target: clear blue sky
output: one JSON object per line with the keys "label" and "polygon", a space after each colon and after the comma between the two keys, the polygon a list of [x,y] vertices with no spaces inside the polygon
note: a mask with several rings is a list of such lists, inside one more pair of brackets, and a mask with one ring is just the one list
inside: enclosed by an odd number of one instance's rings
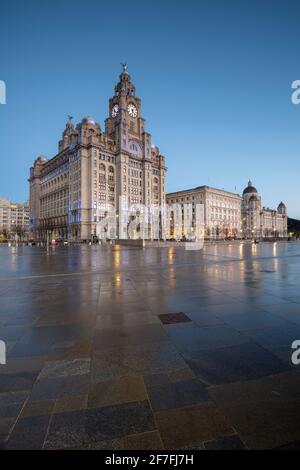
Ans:
{"label": "clear blue sky", "polygon": [[291,104],[291,83],[300,78],[299,46],[300,42],[300,1],[292,0],[142,0],[138,1],[66,0],[0,0],[0,78],[7,84],[7,105],[0,105],[0,194],[21,202],[28,197],[28,171],[35,157],[41,154],[51,157],[57,152],[57,142],[65,125],[67,113],[73,115],[75,123],[87,114],[93,116],[103,127],[108,111],[108,99],[112,94],[120,72],[120,61],[127,61],[138,94],[142,99],[142,110],[154,142],[166,157],[168,167],[167,190],[173,191],[204,184],[241,192],[250,177],[262,196],[264,205],[274,207],[282,200],[286,203],[291,216],[300,218],[299,182],[300,170],[300,106]]}

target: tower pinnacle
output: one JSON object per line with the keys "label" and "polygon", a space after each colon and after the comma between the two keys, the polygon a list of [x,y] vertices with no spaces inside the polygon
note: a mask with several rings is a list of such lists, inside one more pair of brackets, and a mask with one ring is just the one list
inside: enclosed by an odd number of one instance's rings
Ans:
{"label": "tower pinnacle", "polygon": [[121,62],[122,70],[123,68],[123,73],[128,73],[128,66],[126,62],[124,63]]}

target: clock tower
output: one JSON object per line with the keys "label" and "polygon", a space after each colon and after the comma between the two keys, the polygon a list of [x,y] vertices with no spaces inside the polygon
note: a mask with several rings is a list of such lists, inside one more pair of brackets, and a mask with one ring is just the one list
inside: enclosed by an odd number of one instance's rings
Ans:
{"label": "clock tower", "polygon": [[150,155],[150,151],[151,143],[150,134],[147,134],[150,146],[147,146],[146,152],[142,152],[143,145],[148,142],[144,140],[145,128],[145,121],[141,116],[141,100],[136,95],[135,88],[127,69],[127,64],[122,64],[123,69],[120,75],[118,84],[115,87],[115,93],[113,97],[109,99],[109,116],[105,123],[106,131],[110,138],[115,140],[117,148],[122,151],[129,152],[132,150],[136,152],[131,143],[136,140],[140,147],[142,156]]}
{"label": "clock tower", "polygon": [[152,205],[165,205],[165,176],[166,170],[164,157],[160,155],[157,147],[152,144],[151,134],[145,131],[145,121],[141,115],[141,99],[136,96],[136,90],[128,71],[127,64],[122,64],[122,71],[119,77],[119,81],[115,87],[114,96],[109,99],[109,116],[105,122],[105,132],[108,138],[114,141],[116,154],[115,162],[117,171],[116,204],[117,211],[120,211],[121,199],[127,205],[142,204],[148,207]]}

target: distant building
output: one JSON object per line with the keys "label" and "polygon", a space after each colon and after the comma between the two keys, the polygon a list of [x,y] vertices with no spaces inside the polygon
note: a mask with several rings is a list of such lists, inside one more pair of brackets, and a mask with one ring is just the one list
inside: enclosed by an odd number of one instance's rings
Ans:
{"label": "distant building", "polygon": [[[204,234],[205,238],[214,239],[220,239],[228,237],[238,238],[241,234],[241,199],[240,195],[207,186],[202,186],[194,188],[166,194],[167,205],[170,207],[169,228],[168,237],[178,239],[188,235],[184,226],[184,217],[189,209],[184,206],[190,204],[192,225],[195,229],[196,213],[196,204],[200,204],[203,208],[204,226]],[[182,217],[178,218],[178,212],[176,217],[176,211],[182,211]],[[176,223],[181,218],[182,222]]]}
{"label": "distant building", "polygon": [[300,220],[291,218],[288,217],[288,234],[289,236],[299,238],[300,236]]}
{"label": "distant building", "polygon": [[21,204],[12,202],[6,198],[0,198],[0,234],[4,235],[9,238],[13,238],[17,234],[21,239],[28,235],[29,227],[29,206],[28,202]]}
{"label": "distant building", "polygon": [[[127,70],[127,65],[123,63],[123,70],[113,96],[109,100],[109,116],[105,122],[105,131],[90,117],[85,117],[75,128],[70,117],[58,146],[58,154],[49,160],[39,156],[30,170],[29,182],[30,188],[30,223],[32,232],[35,238],[44,240],[48,237],[75,240],[88,240],[95,236],[103,238],[107,229],[107,239],[112,237],[103,221],[109,212],[115,210],[118,222],[117,233],[123,238],[127,238],[128,224],[119,216],[121,203],[126,207],[140,204],[158,206],[165,205],[165,179],[166,171],[165,160],[156,146],[152,145],[151,136],[146,130],[145,121],[141,115],[141,100],[135,95],[135,87]],[[151,239],[151,227],[148,227]]]}
{"label": "distant building", "polygon": [[242,205],[242,227],[244,238],[284,238],[288,236],[287,217],[287,209],[284,203],[282,202],[278,205],[277,210],[266,208],[261,206],[261,197],[258,193],[257,189],[253,186],[250,180],[247,187],[243,190]]}
{"label": "distant building", "polygon": [[185,217],[191,215],[192,232],[195,227],[196,204],[200,204],[203,208],[203,219],[204,237],[210,239],[237,238],[244,238],[248,239],[257,238],[284,238],[288,236],[287,219],[287,210],[285,205],[282,201],[278,206],[277,210],[261,207],[261,198],[256,189],[249,180],[248,185],[243,192],[242,197],[237,194],[214,188],[207,186],[203,186],[166,194],[166,200],[170,211],[168,223],[168,237],[177,239],[190,236],[191,233],[187,234],[187,228],[185,224]]}

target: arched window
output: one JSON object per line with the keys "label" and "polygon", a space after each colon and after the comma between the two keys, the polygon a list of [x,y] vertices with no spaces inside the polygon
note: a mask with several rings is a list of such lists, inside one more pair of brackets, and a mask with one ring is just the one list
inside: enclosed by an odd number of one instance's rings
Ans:
{"label": "arched window", "polygon": [[113,166],[109,166],[109,173],[114,173],[114,169]]}
{"label": "arched window", "polygon": [[102,163],[100,163],[99,166],[99,170],[105,172],[106,170],[105,165]]}
{"label": "arched window", "polygon": [[136,144],[135,143],[131,143],[130,148],[132,151],[137,152],[138,152],[138,148]]}
{"label": "arched window", "polygon": [[131,141],[130,140],[129,145],[130,152],[138,156],[141,156],[142,150],[138,142]]}

